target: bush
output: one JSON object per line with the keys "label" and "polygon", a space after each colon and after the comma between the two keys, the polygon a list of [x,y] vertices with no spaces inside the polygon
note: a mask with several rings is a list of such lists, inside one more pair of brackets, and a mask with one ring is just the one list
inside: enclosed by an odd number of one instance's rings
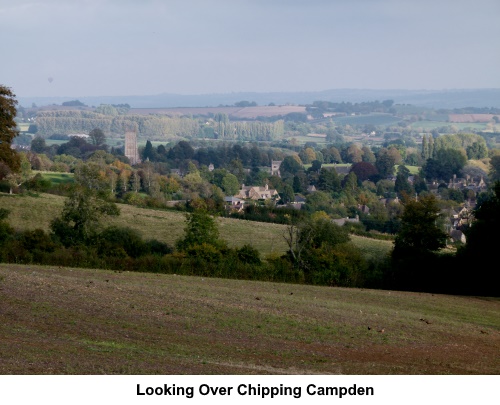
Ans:
{"label": "bush", "polygon": [[97,249],[99,256],[104,257],[104,256],[123,257],[123,253],[133,258],[137,258],[147,252],[146,245],[143,241],[140,235],[136,230],[126,227],[111,226],[103,230],[99,235],[97,239]]}
{"label": "bush", "polygon": [[188,257],[194,258],[200,260],[204,262],[213,263],[217,263],[221,261],[222,255],[218,248],[210,244],[206,243],[202,243],[201,245],[195,245],[189,246],[186,250]]}
{"label": "bush", "polygon": [[252,246],[246,244],[240,248],[236,250],[238,259],[243,263],[259,265],[262,263],[260,257],[260,252]]}
{"label": "bush", "polygon": [[173,248],[169,245],[165,243],[159,241],[155,239],[152,239],[145,242],[145,250],[151,254],[154,255],[163,256],[169,254],[173,252]]}
{"label": "bush", "polygon": [[43,176],[39,173],[38,173],[31,179],[30,179],[26,185],[27,189],[36,191],[41,192],[47,192],[52,186],[52,182],[48,179],[43,178]]}

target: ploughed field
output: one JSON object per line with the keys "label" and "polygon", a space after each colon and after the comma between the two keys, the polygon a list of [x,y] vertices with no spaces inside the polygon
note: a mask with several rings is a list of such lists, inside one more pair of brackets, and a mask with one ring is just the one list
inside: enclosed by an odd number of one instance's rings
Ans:
{"label": "ploughed field", "polygon": [[389,291],[322,287],[182,276],[26,265],[0,264],[0,374],[500,374],[500,299]]}

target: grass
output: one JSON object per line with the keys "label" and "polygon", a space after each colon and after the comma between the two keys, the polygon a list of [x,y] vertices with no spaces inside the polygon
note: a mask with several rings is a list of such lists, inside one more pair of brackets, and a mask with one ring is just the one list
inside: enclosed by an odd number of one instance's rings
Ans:
{"label": "grass", "polygon": [[[409,171],[411,175],[414,175],[419,173],[420,167],[418,166],[405,165],[405,166]],[[394,169],[394,172],[397,173],[399,165],[396,165]]]}
{"label": "grass", "polygon": [[376,113],[371,114],[350,116],[334,117],[333,119],[336,125],[362,125],[371,124],[376,126],[378,125],[383,126],[394,125],[401,121],[401,118],[394,116],[390,114]]}
{"label": "grass", "polygon": [[295,139],[298,144],[302,145],[308,142],[313,142],[321,146],[322,145],[326,145],[329,143],[326,139],[326,138],[310,136],[305,136],[299,135],[301,136],[297,136],[287,137],[288,140]]}
{"label": "grass", "polygon": [[417,121],[410,124],[409,126],[414,129],[417,128],[422,128],[423,130],[430,131],[437,128],[444,127],[453,126],[459,129],[459,130],[463,130],[469,128],[480,131],[487,129],[487,123],[458,123],[446,121],[436,121],[424,120],[422,121]]}
{"label": "grass", "polygon": [[496,299],[375,290],[350,289],[192,277],[43,266],[0,265],[0,374],[277,374],[500,374],[500,300]]}
{"label": "grass", "polygon": [[50,180],[53,184],[57,185],[58,184],[73,183],[74,181],[74,174],[72,173],[63,173],[44,171],[35,171],[35,173],[40,173],[43,177],[45,179]]}
{"label": "grass", "polygon": [[[184,235],[185,219],[184,213],[176,211],[146,209],[124,204],[118,204],[121,212],[119,217],[109,219],[109,225],[127,226],[137,230],[147,239],[155,239],[172,245]],[[48,231],[52,219],[60,215],[64,201],[64,197],[48,194],[41,194],[37,197],[24,195],[16,195],[0,194],[0,207],[9,209],[10,213],[7,219],[12,227],[23,230],[40,228]],[[217,218],[219,229],[222,238],[226,240],[231,247],[239,247],[245,244],[249,244],[260,251],[261,255],[265,256],[271,253],[284,253],[287,248],[283,235],[285,229],[285,225],[258,222],[226,218]],[[389,241],[375,240],[352,235],[352,240],[364,252],[369,255],[383,255],[389,252],[393,244]]]}

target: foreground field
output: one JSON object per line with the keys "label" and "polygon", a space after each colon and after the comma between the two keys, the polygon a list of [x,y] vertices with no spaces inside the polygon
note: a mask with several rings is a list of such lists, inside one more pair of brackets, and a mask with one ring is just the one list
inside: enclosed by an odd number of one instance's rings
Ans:
{"label": "foreground field", "polygon": [[495,299],[282,284],[92,270],[0,264],[0,374],[500,374],[500,300]]}
{"label": "foreground field", "polygon": [[[130,227],[140,232],[145,239],[153,238],[174,245],[175,241],[184,235],[185,217],[182,212],[138,208],[130,205],[118,204],[121,212],[119,217],[109,219],[109,224]],[[64,197],[41,193],[39,197],[16,195],[0,194],[0,206],[9,210],[8,222],[17,229],[26,230],[40,228],[48,231],[51,220],[60,214],[64,203]],[[231,247],[239,247],[245,244],[250,244],[260,251],[263,256],[273,253],[283,253],[287,248],[283,235],[285,229],[284,225],[257,222],[227,218],[217,218],[221,237],[226,240]],[[366,255],[379,257],[389,252],[392,247],[392,242],[352,236],[352,240]]]}

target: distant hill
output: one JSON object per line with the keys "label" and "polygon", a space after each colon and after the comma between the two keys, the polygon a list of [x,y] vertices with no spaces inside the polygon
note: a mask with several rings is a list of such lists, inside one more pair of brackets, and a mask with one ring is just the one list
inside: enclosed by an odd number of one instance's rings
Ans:
{"label": "distant hill", "polygon": [[101,104],[128,104],[133,108],[163,108],[186,107],[211,107],[232,105],[243,100],[256,103],[261,106],[271,104],[284,105],[288,104],[299,105],[309,104],[315,101],[346,102],[354,103],[359,102],[392,100],[397,104],[409,104],[432,108],[494,107],[500,109],[500,89],[462,89],[440,90],[397,90],[393,89],[383,90],[357,89],[333,89],[324,91],[310,92],[282,92],[260,93],[250,92],[186,95],[162,93],[164,94],[139,96],[135,95],[120,96],[82,97],[77,96],[65,97],[18,97],[19,104],[24,107],[31,107],[34,102],[38,106],[57,104],[76,99],[89,106],[97,106]]}

